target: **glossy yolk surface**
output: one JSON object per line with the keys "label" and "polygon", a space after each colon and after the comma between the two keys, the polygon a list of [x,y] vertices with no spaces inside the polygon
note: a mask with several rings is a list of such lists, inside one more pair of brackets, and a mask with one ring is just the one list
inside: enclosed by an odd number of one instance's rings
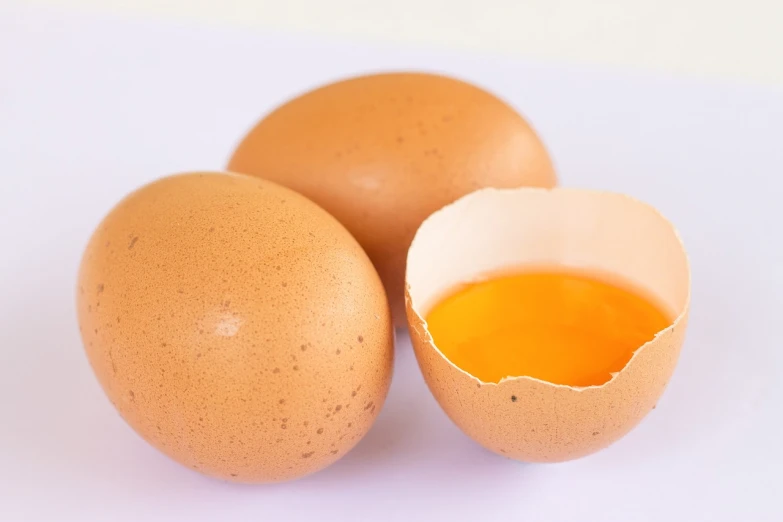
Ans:
{"label": "glossy yolk surface", "polygon": [[610,283],[605,279],[574,273],[552,271],[524,273],[496,278],[463,287],[434,306],[426,318],[434,343],[452,363],[485,382],[498,382],[506,376],[530,376],[553,383],[575,386],[599,385],[611,380],[611,372],[618,372],[627,364],[634,352],[672,322],[667,313],[627,285]]}

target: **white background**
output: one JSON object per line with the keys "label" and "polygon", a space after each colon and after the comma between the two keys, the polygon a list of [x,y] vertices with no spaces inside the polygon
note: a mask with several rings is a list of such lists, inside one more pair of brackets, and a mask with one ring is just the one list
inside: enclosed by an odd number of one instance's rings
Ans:
{"label": "white background", "polygon": [[[532,65],[503,59],[360,47],[279,35],[201,28],[47,10],[0,8],[0,520],[447,520],[758,521],[782,519],[780,470],[783,463],[783,364],[780,314],[783,309],[783,95],[778,92],[583,69]],[[266,111],[294,93],[347,74],[392,68],[443,70],[477,82],[508,99],[534,122],[553,153],[563,184],[625,192],[658,206],[679,228],[692,260],[693,288],[691,322],[678,369],[656,410],[634,431],[610,448],[584,459],[556,465],[526,465],[498,457],[477,446],[448,421],[426,389],[404,333],[398,341],[396,373],[388,401],[370,434],[348,455],[329,469],[300,481],[270,486],[237,486],[205,478],[167,459],[138,438],[113,410],[90,371],[80,343],[74,309],[74,284],[82,248],[99,220],[124,194],[151,179],[182,170],[220,168],[245,130]]]}
{"label": "white background", "polygon": [[783,86],[783,2],[778,0],[279,0],[26,0],[30,2],[115,11],[126,15],[183,20],[192,20],[217,25],[296,31],[301,33],[335,36],[354,41],[371,41],[439,48],[490,51],[530,59],[582,64],[600,64]]}

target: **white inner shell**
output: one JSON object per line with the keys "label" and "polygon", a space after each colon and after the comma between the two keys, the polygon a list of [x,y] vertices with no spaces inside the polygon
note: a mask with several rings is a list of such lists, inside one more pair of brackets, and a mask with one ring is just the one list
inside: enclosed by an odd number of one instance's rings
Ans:
{"label": "white inner shell", "polygon": [[406,278],[413,308],[422,318],[442,298],[458,286],[498,272],[533,265],[559,265],[577,269],[615,274],[655,298],[678,318],[686,310],[690,290],[688,261],[678,234],[672,226],[658,211],[646,204],[622,194],[563,188],[547,189],[526,188],[512,189],[489,189],[478,190],[428,217],[418,230],[408,253]]}

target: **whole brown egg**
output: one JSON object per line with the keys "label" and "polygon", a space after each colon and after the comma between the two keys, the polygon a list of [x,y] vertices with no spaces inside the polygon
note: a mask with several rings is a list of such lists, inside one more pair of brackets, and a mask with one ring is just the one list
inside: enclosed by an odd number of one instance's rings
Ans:
{"label": "whole brown egg", "polygon": [[106,394],[128,424],[149,443],[184,465],[214,477],[243,482],[274,482],[300,477],[326,467],[347,453],[368,431],[384,402],[391,379],[393,355],[393,326],[383,286],[367,255],[340,223],[310,200],[284,187],[257,178],[225,173],[195,173],[171,176],[142,187],[117,204],[94,231],[84,254],[78,278],[77,309],[81,333],[89,361]]}
{"label": "whole brown egg", "polygon": [[541,140],[527,121],[504,101],[474,85],[441,75],[418,73],[384,73],[351,78],[315,89],[280,106],[256,125],[239,145],[228,164],[228,170],[260,176],[292,188],[319,204],[343,223],[365,249],[384,282],[397,326],[405,325],[404,280],[406,253],[417,228],[428,215],[462,196],[482,187],[506,188],[524,186],[553,187],[557,182],[552,162]]}

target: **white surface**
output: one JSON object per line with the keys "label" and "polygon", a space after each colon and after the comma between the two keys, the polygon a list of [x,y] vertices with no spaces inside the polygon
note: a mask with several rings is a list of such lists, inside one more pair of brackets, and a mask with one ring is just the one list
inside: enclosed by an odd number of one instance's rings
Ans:
{"label": "white surface", "polygon": [[295,30],[313,34],[334,35],[355,40],[400,43],[497,52],[541,60],[554,60],[572,63],[601,64],[733,79],[783,87],[783,3],[779,0],[501,0],[327,0],[26,0],[69,6],[96,8],[181,20],[198,20],[210,23],[269,29]]}
{"label": "white surface", "polygon": [[[521,64],[509,61],[339,46],[324,42],[53,14],[25,9],[0,13],[0,520],[445,520],[758,521],[783,519],[779,497],[783,431],[780,312],[783,307],[783,181],[783,97],[777,93]],[[449,422],[425,387],[406,339],[400,339],[396,372],[390,396],[374,428],[354,451],[329,469],[300,481],[271,486],[236,486],[204,478],[167,459],[138,438],[113,411],[89,369],[79,338],[73,303],[76,270],[83,247],[96,224],[119,198],[144,182],[175,171],[221,167],[241,134],[264,112],[293,93],[345,74],[373,69],[404,67],[440,69],[477,81],[508,98],[534,121],[555,157],[564,184],[623,191],[655,204],[679,227],[692,260],[693,290],[691,322],[679,366],[657,409],[626,438],[594,456],[558,465],[524,465],[484,452]]]}

